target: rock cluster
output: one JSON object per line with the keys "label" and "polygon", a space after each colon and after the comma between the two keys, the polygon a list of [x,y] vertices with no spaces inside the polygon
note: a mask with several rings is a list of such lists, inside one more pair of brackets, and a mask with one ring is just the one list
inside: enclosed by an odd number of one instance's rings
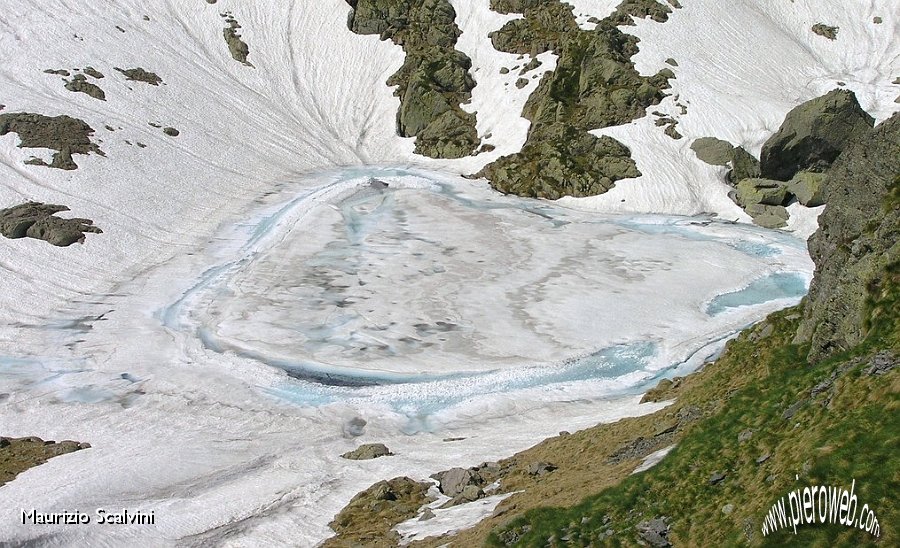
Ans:
{"label": "rock cluster", "polygon": [[64,115],[50,117],[34,113],[21,112],[0,114],[0,137],[9,133],[17,133],[21,142],[19,148],[44,148],[57,151],[49,165],[42,160],[35,158],[26,162],[35,165],[41,165],[66,170],[74,170],[78,167],[71,156],[74,154],[104,153],[91,140],[94,130],[84,121]]}
{"label": "rock cluster", "polygon": [[839,89],[800,105],[789,112],[780,128],[762,147],[761,156],[758,160],[741,147],[732,147],[730,143],[713,138],[697,139],[691,147],[701,160],[712,165],[732,165],[726,179],[736,187],[730,196],[760,225],[771,229],[785,226],[789,216],[785,207],[794,200],[805,206],[812,207],[825,205],[825,186],[828,180],[826,173],[838,156],[849,144],[871,133],[874,120],[860,106],[853,92]]}
{"label": "rock cluster", "polygon": [[67,206],[40,203],[36,202],[29,202],[16,206],[0,210],[0,234],[7,238],[14,239],[28,237],[47,241],[53,245],[63,247],[84,241],[86,233],[103,233],[100,229],[93,225],[93,221],[79,218],[67,219],[56,217],[56,213],[70,210]]}
{"label": "rock cluster", "polygon": [[416,138],[414,152],[434,158],[459,158],[474,153],[480,143],[475,126],[475,115],[464,111],[459,105],[470,101],[475,82],[470,73],[471,61],[465,54],[454,48],[461,32],[455,21],[456,14],[449,0],[347,0],[353,9],[348,19],[348,26],[355,34],[378,35],[383,40],[389,39],[403,47],[406,56],[403,66],[386,81],[389,86],[397,86],[395,93],[400,99],[401,106],[397,116],[397,130],[400,136]]}
{"label": "rock cluster", "polygon": [[617,180],[641,175],[627,148],[613,138],[590,135],[589,130],[622,124],[645,115],[646,108],[661,101],[673,73],[667,68],[650,77],[640,76],[630,59],[637,51],[637,39],[623,32],[615,26],[636,17],[651,15],[662,21],[671,9],[654,1],[624,3],[612,16],[599,22],[594,30],[582,30],[576,23],[572,7],[559,1],[533,2],[526,0],[494,0],[491,4],[492,9],[504,13],[522,13],[523,17],[511,20],[490,35],[495,48],[503,52],[534,56],[550,50],[558,55],[557,70],[545,74],[527,101],[522,113],[531,123],[526,143],[519,153],[503,157],[485,167],[476,176],[488,178],[493,187],[502,192],[525,196],[555,199],[565,196],[586,196],[600,194],[610,189]]}

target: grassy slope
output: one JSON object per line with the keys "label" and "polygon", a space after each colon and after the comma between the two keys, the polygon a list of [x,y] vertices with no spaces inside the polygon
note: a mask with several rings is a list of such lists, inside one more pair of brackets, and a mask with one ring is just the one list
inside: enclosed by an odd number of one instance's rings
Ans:
{"label": "grassy slope", "polygon": [[[549,539],[567,539],[566,545],[587,545],[609,528],[617,532],[603,544],[630,545],[638,543],[634,527],[639,521],[667,515],[671,520],[670,540],[677,545],[781,544],[790,539],[802,545],[856,546],[876,540],[867,534],[847,527],[818,525],[799,528],[797,537],[784,530],[762,539],[761,523],[771,504],[791,490],[813,485],[849,486],[854,478],[860,507],[866,503],[876,511],[881,527],[880,545],[898,545],[900,538],[894,524],[900,523],[895,495],[900,491],[900,369],[876,376],[866,374],[871,354],[881,349],[900,350],[898,271],[893,267],[889,273],[890,283],[870,302],[873,320],[868,338],[855,349],[812,367],[806,364],[806,348],[791,345],[799,316],[792,310],[775,313],[766,322],[774,326],[773,333],[761,341],[755,341],[765,324],[733,341],[722,358],[699,374],[678,396],[679,400],[712,401],[725,388],[725,398],[717,412],[687,428],[676,449],[663,462],[647,472],[627,477],[624,481],[569,508],[536,508],[490,532],[489,544],[536,546],[563,544]],[[812,396],[809,390],[834,376],[833,387]],[[712,472],[724,472],[728,477],[717,486],[709,483]],[[784,412],[797,402],[804,402],[790,419],[784,418]],[[739,432],[753,430],[750,440],[738,442]],[[755,460],[768,452],[772,456],[760,466]],[[729,515],[721,511],[727,503],[735,507]]]}

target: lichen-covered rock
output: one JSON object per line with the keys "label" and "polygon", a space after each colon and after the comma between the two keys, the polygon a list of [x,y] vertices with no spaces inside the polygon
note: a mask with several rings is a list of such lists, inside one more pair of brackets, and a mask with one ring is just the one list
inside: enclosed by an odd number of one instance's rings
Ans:
{"label": "lichen-covered rock", "polygon": [[338,534],[322,543],[325,548],[351,546],[397,546],[400,536],[392,529],[399,523],[416,516],[420,508],[429,501],[427,492],[432,484],[428,482],[418,482],[407,477],[403,477],[379,482],[356,495],[329,525]]}
{"label": "lichen-covered rock", "polygon": [[786,204],[790,196],[785,183],[779,181],[757,178],[741,180],[736,186],[736,200],[738,204],[744,207],[754,204],[777,206]]}
{"label": "lichen-covered rock", "polygon": [[0,437],[0,487],[12,480],[20,473],[30,468],[44,463],[54,457],[81,450],[91,448],[90,444],[66,440],[58,442],[51,440],[46,441],[34,436],[20,438]]}
{"label": "lichen-covered rock", "polygon": [[765,228],[775,229],[784,227],[789,219],[789,214],[785,207],[761,204],[750,204],[744,208],[746,213],[752,217],[755,224]]}
{"label": "lichen-covered rock", "polygon": [[608,136],[599,137],[570,128],[557,139],[548,138],[526,144],[519,153],[503,157],[485,167],[478,175],[489,179],[493,187],[502,192],[522,196],[556,199],[566,196],[580,197],[601,194],[609,190],[617,180],[640,176],[637,166],[631,158],[629,148]]}
{"label": "lichen-covered rock", "polygon": [[227,13],[223,15],[226,22],[226,26],[223,30],[223,36],[233,59],[249,67],[254,66],[247,60],[250,52],[248,44],[243,40],[239,30],[241,26],[231,14]]}
{"label": "lichen-covered rock", "polygon": [[733,149],[731,162],[732,168],[728,174],[728,180],[734,184],[744,179],[760,177],[760,162],[751,154],[742,147],[739,146]]}
{"label": "lichen-covered rock", "polygon": [[365,444],[352,451],[342,454],[341,457],[350,460],[369,460],[386,456],[392,456],[393,454],[384,444],[378,443],[373,443],[369,444]]}
{"label": "lichen-covered rock", "polygon": [[696,139],[691,145],[691,148],[699,159],[708,164],[718,166],[725,166],[732,161],[734,154],[734,146],[729,142],[713,137],[704,137]]}
{"label": "lichen-covered rock", "polygon": [[475,115],[463,110],[460,105],[470,101],[475,82],[470,73],[471,61],[466,55],[454,48],[461,32],[455,21],[456,13],[448,0],[347,0],[352,9],[348,19],[348,26],[354,33],[379,35],[382,40],[390,39],[403,47],[406,57],[401,68],[388,79],[388,86],[398,86],[394,94],[400,98],[401,105],[397,117],[397,131],[400,136],[416,138],[416,153],[435,158],[458,158],[472,154],[480,143],[475,126]]}
{"label": "lichen-covered rock", "polygon": [[[557,67],[553,72],[545,74],[526,102],[522,115],[531,122],[527,140],[520,152],[499,159],[483,168],[477,175],[489,179],[494,189],[523,196],[557,199],[563,196],[586,196],[600,194],[610,189],[617,180],[641,175],[626,146],[608,137],[596,138],[587,131],[622,124],[645,115],[647,107],[660,102],[674,74],[667,68],[648,78],[639,74],[630,59],[637,51],[637,39],[624,33],[609,20],[600,21],[594,30],[579,29],[570,5],[554,0],[545,2],[493,2],[492,7],[498,11],[521,11],[525,17],[512,20],[490,35],[495,48],[510,53],[536,55],[547,50],[558,54]],[[673,138],[680,138],[673,126],[666,129]]]}
{"label": "lichen-covered rock", "polygon": [[817,207],[825,204],[824,191],[825,174],[802,171],[795,174],[793,178],[787,182],[786,186],[789,192],[794,195],[801,204],[808,207]]}
{"label": "lichen-covered rock", "polygon": [[139,67],[127,69],[122,69],[114,66],[115,70],[123,74],[127,80],[143,82],[152,85],[157,86],[162,83],[162,79],[156,74]]}
{"label": "lichen-covered rock", "polygon": [[[92,143],[90,137],[95,131],[84,121],[64,115],[49,117],[33,113],[20,112],[0,114],[0,137],[12,132],[18,134],[21,141],[19,148],[44,148],[57,151],[48,167],[70,170],[78,169],[71,154],[88,154],[92,152],[103,155],[103,153],[96,144]],[[30,162],[37,165],[48,165],[41,161]]]}
{"label": "lichen-covered rock", "polygon": [[834,90],[825,95],[802,104],[789,112],[779,130],[763,145],[760,160],[761,177],[786,181],[802,170],[821,172],[827,169],[847,145],[853,140],[869,133],[875,120],[860,107],[854,94],[847,90]]}
{"label": "lichen-covered rock", "polygon": [[811,27],[812,32],[816,34],[824,37],[830,40],[836,40],[839,28],[835,26],[831,26],[821,23],[817,23]]}
{"label": "lichen-covered rock", "polygon": [[93,225],[93,221],[79,218],[67,219],[56,217],[56,213],[70,210],[67,206],[29,202],[16,206],[0,210],[0,234],[7,238],[14,239],[28,237],[46,241],[56,246],[64,247],[84,241],[86,233],[103,233],[100,229]]}
{"label": "lichen-covered rock", "polygon": [[[900,282],[898,271],[900,260],[900,114],[896,113],[861,139],[853,142],[840,154],[827,174],[824,187],[825,200],[828,205],[819,219],[819,229],[809,240],[810,255],[817,266],[804,309],[804,315],[794,342],[810,344],[809,361],[815,362],[841,351],[851,348],[863,340],[871,328],[877,325],[880,315],[896,315],[894,311],[884,312],[883,306],[893,307],[889,297],[886,305],[881,304],[885,288],[896,287]],[[895,322],[892,330],[896,333],[899,328]]]}
{"label": "lichen-covered rock", "polygon": [[70,91],[83,93],[99,100],[105,100],[105,92],[98,86],[88,81],[85,75],[77,74],[71,80],[66,81],[65,88]]}

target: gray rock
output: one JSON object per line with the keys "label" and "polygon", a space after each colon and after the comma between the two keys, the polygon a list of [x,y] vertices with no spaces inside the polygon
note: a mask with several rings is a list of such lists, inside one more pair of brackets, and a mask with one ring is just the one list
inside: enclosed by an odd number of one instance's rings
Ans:
{"label": "gray rock", "polygon": [[765,228],[776,229],[785,226],[789,216],[789,214],[784,206],[773,206],[761,204],[751,204],[744,209],[753,219],[756,224]]}
{"label": "gray rock", "polygon": [[427,521],[432,519],[437,516],[436,515],[431,508],[426,508],[418,519],[418,521]]}
{"label": "gray rock", "polygon": [[173,127],[166,127],[164,128],[163,129],[163,133],[167,135],[167,136],[176,137],[180,135],[180,131]]}
{"label": "gray rock", "polygon": [[794,344],[810,344],[809,361],[813,363],[842,350],[848,350],[861,342],[877,324],[870,324],[872,311],[891,304],[877,304],[878,296],[893,275],[891,270],[900,260],[900,247],[896,246],[900,225],[900,216],[897,212],[896,177],[900,170],[900,114],[895,114],[862,139],[852,142],[835,161],[827,175],[824,193],[828,206],[819,218],[819,229],[809,240],[808,247],[816,268]]}
{"label": "gray rock", "polygon": [[392,456],[393,454],[384,444],[378,443],[374,443],[370,444],[365,444],[354,450],[341,455],[342,458],[353,460],[367,460],[387,456]]}
{"label": "gray rock", "polygon": [[72,154],[103,153],[96,144],[91,142],[91,137],[94,133],[93,128],[81,120],[64,115],[52,117],[26,112],[10,113],[0,114],[0,137],[11,132],[17,133],[21,142],[19,148],[43,148],[57,151],[49,165],[41,161],[31,161],[27,163],[66,170],[73,170],[78,168],[73,159]]}
{"label": "gray rock", "polygon": [[789,192],[794,195],[801,204],[808,207],[817,207],[825,204],[824,197],[824,190],[825,174],[804,171],[800,171],[794,175],[786,185]]}
{"label": "gray rock", "polygon": [[470,485],[465,486],[460,494],[460,496],[468,501],[474,501],[479,499],[483,497],[484,493],[482,489],[476,485]]}
{"label": "gray rock", "polygon": [[661,548],[667,547],[671,545],[667,538],[669,527],[663,518],[657,518],[640,522],[635,526],[639,536],[642,540],[651,546]]}
{"label": "gray rock", "polygon": [[730,515],[734,510],[735,506],[731,503],[728,503],[721,508],[722,513],[726,515]]}
{"label": "gray rock", "polygon": [[834,90],[825,95],[797,106],[789,112],[779,130],[762,147],[760,163],[761,177],[788,182],[798,171],[805,170],[821,172],[827,169],[850,142],[870,133],[875,120],[860,107],[854,94],[846,90]]}
{"label": "gray rock", "polygon": [[753,434],[752,430],[747,429],[742,431],[738,434],[738,442],[741,443],[745,442],[751,439]]}
{"label": "gray rock", "polygon": [[74,76],[72,80],[66,81],[65,88],[70,91],[83,93],[99,100],[105,100],[105,92],[98,86],[88,81],[84,75],[79,74]]}
{"label": "gray rock", "polygon": [[709,479],[709,483],[712,485],[716,485],[720,483],[725,480],[726,474],[722,472],[714,472]]}
{"label": "gray rock", "polygon": [[813,33],[822,36],[831,40],[835,40],[839,29],[839,27],[826,25],[822,23],[818,23],[813,25],[811,29]]}
{"label": "gray rock", "polygon": [[711,165],[724,166],[731,162],[734,156],[734,146],[729,142],[713,137],[703,137],[695,140],[691,145],[691,148],[699,159],[704,162]]}
{"label": "gray rock", "polygon": [[162,79],[157,74],[145,70],[145,69],[138,67],[127,69],[122,69],[114,66],[114,70],[115,70],[123,74],[127,80],[143,82],[152,85],[157,86],[162,83]]}
{"label": "gray rock", "polygon": [[778,181],[766,179],[754,178],[756,179],[745,179],[739,182],[736,187],[736,202],[744,208],[756,204],[776,206],[785,205],[789,199],[789,195],[785,183]]}
{"label": "gray rock", "polygon": [[788,420],[792,419],[805,403],[805,400],[801,400],[796,402],[790,406],[783,412],[782,417],[784,420]]}
{"label": "gray rock", "polygon": [[760,162],[751,154],[742,147],[739,146],[734,149],[732,155],[732,169],[729,173],[728,180],[734,184],[744,179],[760,177]]}
{"label": "gray rock", "polygon": [[472,483],[474,477],[471,471],[467,469],[457,467],[434,475],[433,478],[439,480],[439,490],[445,495],[452,497],[462,494],[465,488]]}
{"label": "gray rock", "polygon": [[92,77],[96,79],[102,79],[106,76],[94,68],[90,66],[87,67],[82,71],[87,75]]}
{"label": "gray rock", "polygon": [[767,452],[757,458],[755,461],[757,465],[760,465],[764,463],[770,459],[771,457],[770,453]]}
{"label": "gray rock", "polygon": [[542,476],[553,471],[557,469],[555,465],[545,462],[535,462],[530,464],[528,468],[528,474],[534,476]]}
{"label": "gray rock", "polygon": [[13,207],[0,210],[0,234],[11,239],[27,237],[43,240],[53,245],[63,247],[84,241],[86,233],[103,233],[100,229],[94,226],[92,220],[79,218],[65,219],[53,216],[57,213],[70,210],[67,206],[29,202]]}
{"label": "gray rock", "polygon": [[227,25],[223,30],[223,36],[233,59],[249,67],[254,66],[248,61],[249,51],[249,47],[238,32],[241,26],[229,13],[224,16]]}
{"label": "gray rock", "polygon": [[885,374],[895,368],[898,364],[898,359],[896,355],[889,351],[882,351],[875,355],[871,360],[869,366],[865,371],[865,374],[869,376],[879,376]]}

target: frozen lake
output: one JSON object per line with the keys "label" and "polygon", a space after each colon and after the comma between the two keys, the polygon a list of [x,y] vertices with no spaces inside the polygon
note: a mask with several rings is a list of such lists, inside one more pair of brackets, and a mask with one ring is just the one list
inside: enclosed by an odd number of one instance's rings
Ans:
{"label": "frozen lake", "polygon": [[[236,536],[264,543],[289,541],[285,534],[303,524],[310,543],[328,536],[327,522],[353,494],[377,479],[403,474],[424,477],[436,470],[498,458],[524,448],[549,435],[660,408],[661,403],[638,406],[639,394],[663,377],[686,374],[717,353],[731,335],[770,312],[800,300],[813,271],[803,242],[780,232],[703,217],[608,216],[497,194],[480,183],[445,174],[406,169],[369,167],[338,170],[307,176],[258,202],[244,219],[224,223],[219,233],[205,245],[148,268],[103,295],[88,295],[58,317],[20,328],[22,353],[0,359],[9,428],[14,433],[61,431],[93,445],[93,449],[62,457],[27,473],[3,489],[26,505],[141,508],[172,517],[152,531],[125,528],[114,532],[116,542],[197,536],[198,542]],[[387,443],[398,456],[371,462],[345,462],[339,454],[372,440]],[[27,539],[30,532],[14,522],[6,524]],[[364,428],[348,427],[359,417],[368,423]],[[61,542],[75,539],[61,529]]]}

